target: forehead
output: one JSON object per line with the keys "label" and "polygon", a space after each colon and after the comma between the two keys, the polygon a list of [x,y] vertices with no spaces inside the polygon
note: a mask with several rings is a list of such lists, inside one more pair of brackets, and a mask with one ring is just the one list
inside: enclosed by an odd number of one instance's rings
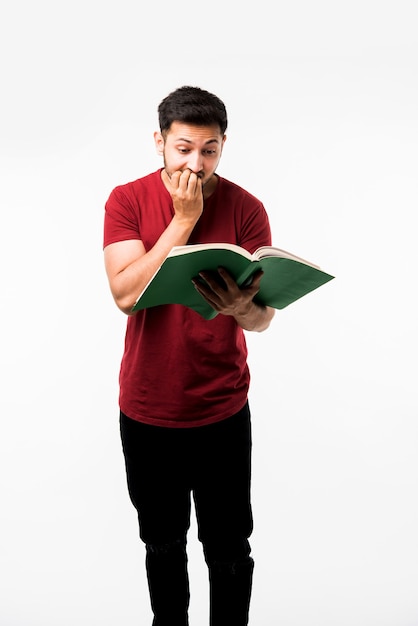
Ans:
{"label": "forehead", "polygon": [[179,141],[185,141],[189,143],[214,142],[220,143],[222,140],[222,135],[219,126],[215,124],[208,126],[193,125],[180,122],[173,122],[167,134],[167,138],[174,142]]}

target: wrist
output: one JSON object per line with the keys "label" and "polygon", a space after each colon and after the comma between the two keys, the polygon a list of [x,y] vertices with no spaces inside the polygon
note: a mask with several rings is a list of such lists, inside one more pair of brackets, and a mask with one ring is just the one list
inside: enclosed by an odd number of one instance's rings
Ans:
{"label": "wrist", "polygon": [[242,320],[247,318],[248,316],[253,315],[258,307],[257,306],[252,300],[250,300],[236,307],[234,314],[235,317]]}
{"label": "wrist", "polygon": [[183,230],[191,232],[196,224],[200,216],[194,217],[186,216],[182,216],[175,214],[172,219],[172,223],[177,227]]}

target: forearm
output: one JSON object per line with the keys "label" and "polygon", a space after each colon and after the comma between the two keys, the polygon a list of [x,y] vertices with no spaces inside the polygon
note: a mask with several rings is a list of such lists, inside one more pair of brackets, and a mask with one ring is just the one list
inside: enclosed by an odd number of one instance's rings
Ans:
{"label": "forearm", "polygon": [[173,204],[174,215],[171,221],[151,250],[146,251],[143,242],[138,240],[123,241],[110,244],[105,250],[105,260],[106,268],[112,293],[118,307],[128,315],[132,313],[132,308],[137,298],[142,292],[166,258],[173,247],[186,244],[192,231],[203,212],[203,201],[202,182],[196,174],[187,168],[185,171],[179,170],[170,176],[163,170],[161,174],[163,182],[171,196]]}
{"label": "forearm", "polygon": [[[173,247],[186,244],[194,226],[193,222],[172,217],[173,219],[152,248],[146,252],[141,241],[132,243],[137,245],[136,255],[128,253],[126,260],[117,267],[117,271],[112,271],[112,263],[107,258],[109,280],[112,294],[118,307],[125,313],[129,315],[136,300],[142,292],[166,258]],[[111,257],[113,251],[105,249],[105,257]]]}

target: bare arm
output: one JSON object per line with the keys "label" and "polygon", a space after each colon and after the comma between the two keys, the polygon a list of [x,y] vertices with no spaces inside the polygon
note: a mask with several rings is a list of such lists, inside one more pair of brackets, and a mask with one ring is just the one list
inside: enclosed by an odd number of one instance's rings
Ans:
{"label": "bare arm", "polygon": [[251,285],[241,289],[226,270],[222,268],[218,268],[218,272],[225,285],[221,285],[210,273],[204,272],[200,273],[206,284],[194,280],[195,287],[200,294],[208,301],[215,310],[224,315],[233,316],[238,324],[245,330],[261,332],[268,328],[275,312],[273,308],[261,305],[255,302],[254,298],[259,290],[263,272],[260,271],[255,274]]}
{"label": "bare arm", "polygon": [[170,180],[164,170],[162,174],[164,183],[169,190],[173,199],[174,213],[173,219],[153,247],[147,253],[141,240],[132,240],[117,242],[106,247],[104,252],[106,270],[112,294],[118,307],[124,312],[129,315],[137,298],[167,256],[172,247],[186,244],[191,233],[203,210],[203,198],[201,180],[188,169],[181,172],[175,172]]}

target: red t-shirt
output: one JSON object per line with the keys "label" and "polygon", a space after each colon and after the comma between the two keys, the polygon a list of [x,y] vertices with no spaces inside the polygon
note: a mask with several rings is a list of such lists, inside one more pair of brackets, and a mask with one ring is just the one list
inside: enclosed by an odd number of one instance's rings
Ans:
{"label": "red t-shirt", "polygon": [[[247,363],[247,351],[244,333],[232,317],[220,314],[211,320],[205,320],[198,313],[181,305],[164,305],[140,311],[134,316],[128,317],[124,351],[120,371],[120,408],[127,416],[144,423],[170,427],[191,427],[213,423],[226,418],[239,411],[246,402],[250,378]],[[106,203],[104,229],[104,247],[115,242],[134,239],[142,240],[146,250],[152,248],[173,217],[174,212],[171,198],[162,181],[159,171],[114,189]],[[269,222],[262,203],[239,186],[219,177],[217,186],[213,194],[205,200],[203,212],[187,243],[227,242],[240,245],[251,252],[263,245],[272,245]]]}

